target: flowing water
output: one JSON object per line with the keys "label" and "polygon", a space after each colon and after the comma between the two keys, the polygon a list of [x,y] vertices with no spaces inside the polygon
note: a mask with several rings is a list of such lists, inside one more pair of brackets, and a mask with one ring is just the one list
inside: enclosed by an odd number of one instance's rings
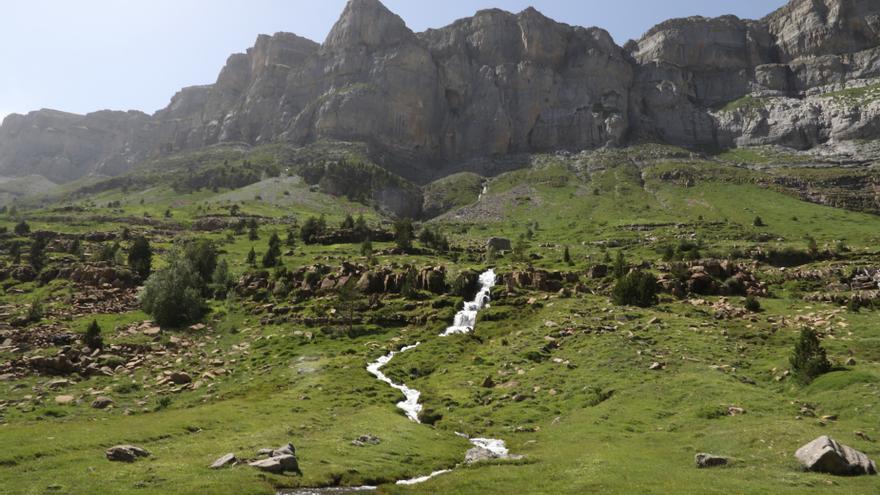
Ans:
{"label": "flowing water", "polygon": [[[487,307],[490,300],[491,290],[496,283],[497,279],[494,269],[490,269],[479,276],[480,289],[473,301],[466,302],[463,309],[456,314],[453,325],[447,328],[440,336],[445,337],[473,332],[478,312]],[[419,342],[413,345],[404,347],[381,357],[367,366],[367,371],[381,381],[402,393],[406,399],[397,403],[397,407],[403,410],[408,418],[413,422],[420,423],[419,416],[423,406],[418,402],[421,395],[419,391],[402,384],[395,383],[381,371],[396,355],[415,349],[422,343]],[[279,492],[279,495],[321,495],[346,494],[376,490],[375,486],[351,487],[305,488]],[[469,438],[462,434],[458,434],[470,441],[473,445],[487,450],[497,457],[502,458],[509,456],[504,440],[481,438]],[[453,471],[450,469],[436,471],[428,475],[405,480],[396,481],[396,485],[413,485],[425,482],[435,477]]]}
{"label": "flowing water", "polygon": [[465,334],[470,332],[474,329],[478,312],[488,306],[491,294],[491,290],[496,283],[497,279],[494,270],[490,269],[479,276],[479,282],[480,288],[473,301],[464,303],[464,308],[455,315],[453,325],[447,328],[440,336],[444,337],[457,334]]}

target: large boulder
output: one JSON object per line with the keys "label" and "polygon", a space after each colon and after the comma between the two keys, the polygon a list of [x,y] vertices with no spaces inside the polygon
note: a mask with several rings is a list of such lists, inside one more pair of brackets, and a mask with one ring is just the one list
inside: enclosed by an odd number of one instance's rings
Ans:
{"label": "large boulder", "polygon": [[795,456],[808,471],[839,475],[877,475],[876,464],[863,453],[839,443],[827,436],[821,436],[797,450]]}
{"label": "large boulder", "polygon": [[284,454],[271,457],[267,459],[260,460],[249,463],[249,465],[263,471],[275,474],[282,474],[286,472],[290,472],[301,473],[296,456]]}

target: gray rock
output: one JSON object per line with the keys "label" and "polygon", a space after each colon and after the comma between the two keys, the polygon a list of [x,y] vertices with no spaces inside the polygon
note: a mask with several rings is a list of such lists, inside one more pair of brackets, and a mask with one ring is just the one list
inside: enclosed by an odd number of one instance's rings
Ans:
{"label": "gray rock", "polygon": [[366,434],[360,436],[350,443],[355,446],[362,447],[370,445],[377,445],[382,442],[379,438],[371,434]]}
{"label": "gray rock", "polygon": [[290,472],[301,473],[297,459],[294,455],[280,455],[278,456],[274,456],[267,459],[251,462],[249,465],[263,471],[275,474],[282,474],[286,472]]}
{"label": "gray rock", "polygon": [[486,248],[493,248],[499,251],[509,251],[513,248],[510,240],[505,238],[493,237],[488,240],[486,244]]}
{"label": "gray rock", "polygon": [[826,473],[836,475],[877,475],[876,464],[863,453],[839,443],[827,436],[821,436],[797,450],[795,456],[808,471]]}
{"label": "gray rock", "polygon": [[97,409],[104,409],[112,405],[115,402],[111,398],[103,396],[99,396],[91,403],[91,407]]}
{"label": "gray rock", "polygon": [[234,453],[229,453],[219,458],[212,463],[210,467],[212,469],[218,469],[237,464],[238,460]]}
{"label": "gray rock", "polygon": [[471,464],[485,461],[490,460],[498,458],[493,452],[485,448],[477,446],[470,449],[466,452],[465,459],[465,464]]}
{"label": "gray rock", "polygon": [[142,457],[148,457],[152,454],[145,449],[131,445],[118,445],[108,449],[105,453],[108,460],[122,462],[133,462]]}
{"label": "gray rock", "polygon": [[707,468],[723,466],[727,465],[729,461],[727,458],[706,453],[699,453],[695,455],[695,463],[698,468]]}
{"label": "gray rock", "polygon": [[273,450],[270,455],[274,457],[274,456],[289,455],[295,456],[296,454],[295,448],[290,442],[288,444]]}

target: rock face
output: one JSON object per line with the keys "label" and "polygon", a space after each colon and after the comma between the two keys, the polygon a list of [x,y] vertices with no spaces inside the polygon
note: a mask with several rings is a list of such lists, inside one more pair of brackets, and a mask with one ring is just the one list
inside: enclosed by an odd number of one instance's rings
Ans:
{"label": "rock face", "polygon": [[837,475],[877,475],[876,464],[864,454],[847,446],[840,444],[827,436],[822,436],[796,450],[795,456],[808,471],[820,472]]}
{"label": "rock face", "polygon": [[214,84],[183,89],[173,97],[168,107],[151,116],[136,112],[100,112],[81,116],[46,110],[8,117],[0,128],[0,175],[41,174],[55,181],[67,181],[93,173],[119,174],[148,157],[225,142],[256,144],[279,141],[302,145],[325,139],[364,142],[382,165],[410,179],[425,181],[477,163],[474,159],[510,154],[619,145],[642,138],[681,145],[729,147],[756,144],[779,144],[801,148],[877,135],[880,130],[880,98],[820,98],[820,93],[869,84],[880,77],[880,3],[873,0],[795,0],[758,22],[727,16],[713,19],[694,17],[663,22],[621,49],[602,29],[575,27],[557,23],[531,8],[517,14],[488,9],[444,27],[416,34],[377,0],[351,0],[322,45],[286,32],[260,37],[248,52],[231,56]]}

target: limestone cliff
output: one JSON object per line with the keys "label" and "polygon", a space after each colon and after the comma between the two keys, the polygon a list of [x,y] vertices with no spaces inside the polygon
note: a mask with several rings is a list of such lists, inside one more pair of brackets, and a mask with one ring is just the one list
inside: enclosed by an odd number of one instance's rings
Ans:
{"label": "limestone cliff", "polygon": [[151,116],[135,112],[98,112],[84,117],[46,110],[8,117],[0,128],[0,175],[40,174],[60,182],[95,173],[119,174],[147,157],[225,142],[263,143],[281,140],[299,145],[326,139],[365,142],[378,162],[409,179],[425,180],[463,169],[468,160],[509,154],[622,145],[641,139],[688,146],[726,147],[753,144],[778,144],[800,148],[879,135],[880,109],[872,87],[880,78],[880,3],[875,0],[795,0],[760,21],[727,16],[714,19],[695,17],[664,22],[620,48],[603,29],[570,26],[553,21],[531,8],[518,14],[486,9],[443,28],[415,34],[378,0],[351,0],[322,45],[288,33],[259,37],[253,49],[231,56],[214,84],[181,90],[166,108]]}

